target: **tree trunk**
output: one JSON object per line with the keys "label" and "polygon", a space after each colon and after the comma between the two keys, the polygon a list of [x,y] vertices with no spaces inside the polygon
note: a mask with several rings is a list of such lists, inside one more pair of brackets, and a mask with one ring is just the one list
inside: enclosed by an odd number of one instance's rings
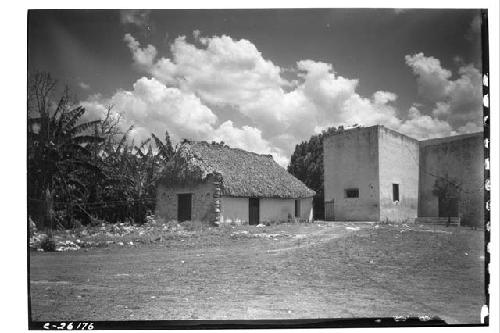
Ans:
{"label": "tree trunk", "polygon": [[47,231],[49,236],[52,237],[52,233],[54,221],[53,195],[53,193],[48,187],[45,192],[44,203],[44,222],[43,224]]}

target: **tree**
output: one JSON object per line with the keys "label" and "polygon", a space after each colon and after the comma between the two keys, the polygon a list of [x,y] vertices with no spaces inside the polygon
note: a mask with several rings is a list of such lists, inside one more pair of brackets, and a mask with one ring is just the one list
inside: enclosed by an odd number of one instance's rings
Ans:
{"label": "tree", "polygon": [[[104,142],[102,138],[93,134],[90,130],[96,125],[100,123],[100,119],[84,123],[81,119],[85,112],[83,107],[74,105],[71,100],[69,91],[66,87],[56,103],[54,99],[57,83],[49,73],[34,73],[29,79],[28,88],[28,195],[32,202],[28,207],[29,214],[37,217],[38,222],[51,230],[54,225],[54,201],[77,201],[84,198],[87,194],[87,188],[84,184],[90,173],[94,179],[102,175],[101,171],[91,160],[91,153],[88,148],[93,144]],[[41,202],[37,210],[35,202]]]}
{"label": "tree", "polygon": [[[154,209],[156,190],[156,180],[159,176],[161,170],[171,158],[175,151],[171,143],[167,130],[165,134],[165,144],[153,134],[151,138],[142,141],[139,145],[135,145],[133,141],[129,144],[129,134],[134,129],[131,125],[118,141],[109,140],[101,154],[103,170],[106,175],[106,180],[101,186],[99,200],[105,203],[105,207],[99,210],[100,217],[110,222],[114,222],[130,218],[137,222],[143,222],[147,212]],[[153,148],[152,138],[156,147],[156,152]]]}
{"label": "tree", "polygon": [[439,204],[442,205],[444,209],[447,213],[447,226],[449,226],[451,221],[451,213],[453,209],[452,205],[458,200],[462,187],[456,178],[449,177],[447,173],[444,177],[438,177],[435,181],[433,187],[432,193],[439,198]]}
{"label": "tree", "polygon": [[316,194],[313,199],[314,217],[316,219],[324,219],[324,189],[323,144],[324,137],[336,132],[338,130],[334,127],[330,127],[320,134],[312,136],[307,142],[305,141],[297,145],[291,157],[290,163],[288,167],[288,171],[297,178],[302,181],[305,185],[314,190]]}

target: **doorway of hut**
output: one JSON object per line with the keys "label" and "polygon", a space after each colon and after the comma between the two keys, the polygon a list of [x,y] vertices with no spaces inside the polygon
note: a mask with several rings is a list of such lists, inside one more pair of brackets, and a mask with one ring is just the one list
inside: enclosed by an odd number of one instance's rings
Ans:
{"label": "doorway of hut", "polygon": [[189,194],[178,194],[178,213],[177,211],[178,221],[181,222],[191,220],[192,216],[191,217],[192,199],[192,194],[188,193]]}
{"label": "doorway of hut", "polygon": [[259,198],[249,198],[249,224],[252,225],[258,225],[260,221],[259,220]]}

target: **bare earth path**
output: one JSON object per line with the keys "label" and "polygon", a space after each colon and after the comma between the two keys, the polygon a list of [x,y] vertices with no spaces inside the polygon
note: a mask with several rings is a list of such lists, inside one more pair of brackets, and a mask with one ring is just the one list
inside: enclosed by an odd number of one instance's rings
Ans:
{"label": "bare earth path", "polygon": [[436,231],[415,227],[405,230],[400,227],[342,223],[324,224],[282,225],[265,228],[246,227],[251,233],[272,234],[286,234],[286,237],[232,237],[228,234],[217,238],[195,237],[155,246],[99,249],[61,253],[31,253],[30,276],[32,314],[33,320],[157,320],[180,319],[269,319],[381,317],[401,315],[416,316],[438,316],[450,323],[479,323],[479,314],[484,301],[484,263],[483,232],[457,228],[442,228]]}

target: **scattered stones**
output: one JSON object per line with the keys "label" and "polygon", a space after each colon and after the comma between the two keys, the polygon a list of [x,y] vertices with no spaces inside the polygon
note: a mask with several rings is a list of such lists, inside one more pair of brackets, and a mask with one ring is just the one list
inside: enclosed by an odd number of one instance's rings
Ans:
{"label": "scattered stones", "polygon": [[74,243],[73,241],[68,240],[66,241],[58,241],[56,244],[56,246],[55,251],[60,252],[70,251],[74,251],[80,249],[80,246]]}
{"label": "scattered stones", "polygon": [[245,230],[239,230],[241,231],[236,231],[230,234],[231,238],[232,237],[244,236],[249,235],[249,231]]}

